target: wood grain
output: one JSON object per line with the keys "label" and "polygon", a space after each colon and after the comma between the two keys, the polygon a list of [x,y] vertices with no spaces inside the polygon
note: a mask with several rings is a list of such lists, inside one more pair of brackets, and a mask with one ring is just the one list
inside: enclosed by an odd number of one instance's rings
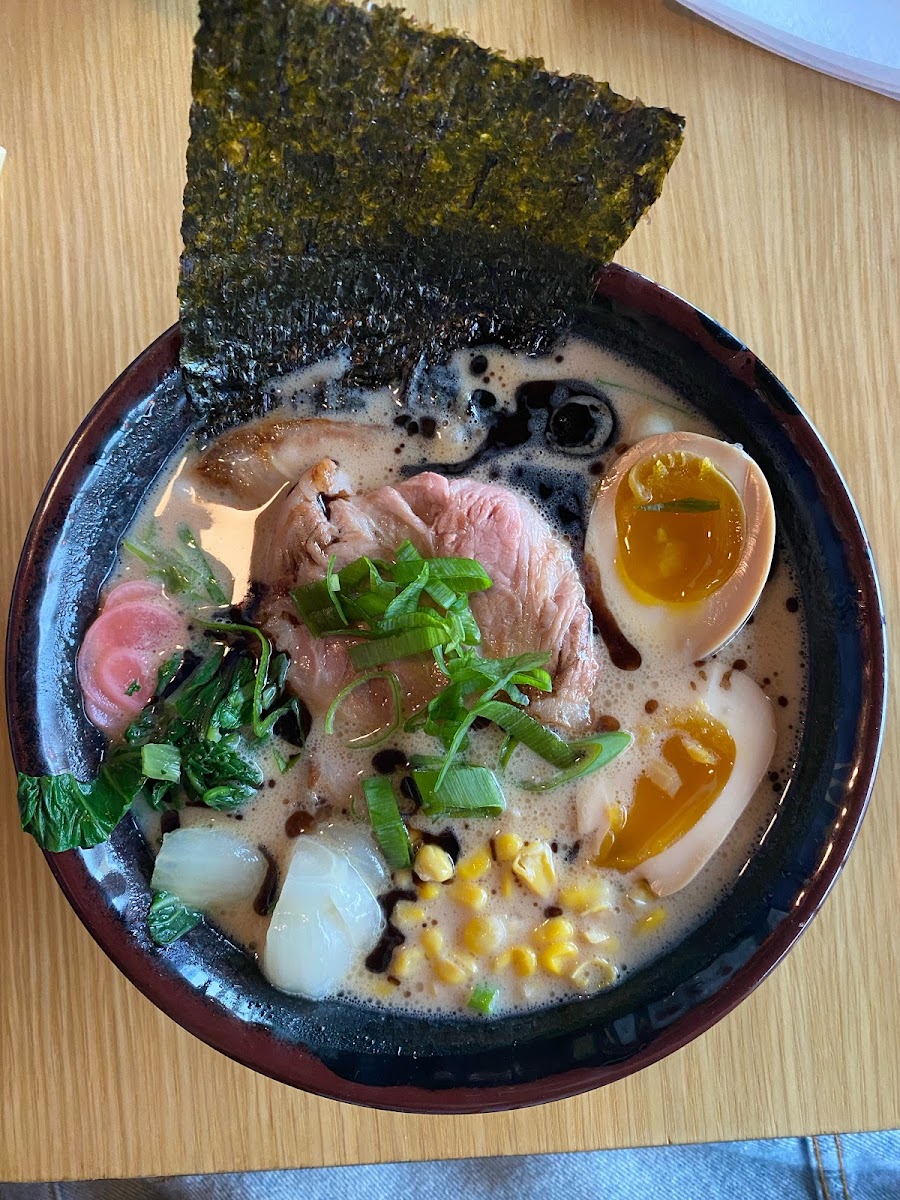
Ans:
{"label": "wood grain", "polygon": [[[69,910],[32,842],[19,835],[9,752],[2,746],[0,910],[0,1180],[18,1180],[191,1172],[586,1148],[900,1126],[900,1037],[897,848],[900,843],[900,756],[892,711],[878,787],[858,847],[825,909],[785,964],[734,1014],[670,1060],[599,1093],[536,1110],[481,1118],[418,1118],[358,1110],[307,1097],[234,1065],[182,1031],[118,975]],[[657,0],[414,0],[411,12],[517,54],[542,53],[552,67],[607,78],[616,89],[687,114],[687,140],[660,201],[620,257],[713,314],[750,344],[797,395],[832,447],[860,504],[878,558],[893,631],[898,625],[897,420],[900,290],[900,109],[894,103],[783,62]],[[190,0],[4,0],[1,36],[0,141],[10,153],[0,182],[0,569],[4,596],[40,489],[78,421],[115,375],[176,316],[175,288],[194,11]]]}

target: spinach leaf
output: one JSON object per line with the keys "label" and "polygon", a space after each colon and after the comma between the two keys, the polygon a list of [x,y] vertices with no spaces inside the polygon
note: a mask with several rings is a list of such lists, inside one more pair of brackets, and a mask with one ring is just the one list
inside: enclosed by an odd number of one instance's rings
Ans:
{"label": "spinach leaf", "polygon": [[96,779],[88,783],[81,782],[70,773],[38,777],[19,772],[17,794],[23,830],[33,835],[42,848],[55,852],[95,846],[107,839],[124,814],[128,811],[143,781],[140,750],[122,749],[103,764]]}
{"label": "spinach leaf", "polygon": [[160,890],[154,894],[148,913],[148,929],[152,940],[161,946],[168,946],[197,925],[203,919],[200,912],[185,905],[173,894]]}

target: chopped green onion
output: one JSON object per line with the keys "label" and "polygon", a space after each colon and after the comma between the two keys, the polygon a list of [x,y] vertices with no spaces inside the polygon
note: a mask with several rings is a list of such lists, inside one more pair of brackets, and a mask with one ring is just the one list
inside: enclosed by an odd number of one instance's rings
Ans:
{"label": "chopped green onion", "polygon": [[447,769],[446,765],[441,771],[428,769],[416,769],[411,773],[422,800],[422,809],[427,816],[497,816],[505,810],[505,798],[496,777],[490,769],[478,766],[454,766]]}
{"label": "chopped green onion", "polygon": [[386,776],[374,776],[363,780],[362,785],[374,833],[387,863],[393,870],[409,867],[411,860],[411,850],[408,833],[400,815],[396,797],[391,781]]}
{"label": "chopped green onion", "polygon": [[140,691],[141,691],[141,685],[137,678],[134,678],[125,690],[125,696],[131,696]]}
{"label": "chopped green onion", "polygon": [[691,497],[685,497],[668,501],[646,504],[638,507],[638,511],[649,512],[698,513],[717,511],[720,509],[720,502],[716,500]]}
{"label": "chopped green onion", "polygon": [[502,744],[498,759],[498,769],[504,772],[512,756],[519,743],[517,739],[509,733]]}
{"label": "chopped green onion", "polygon": [[494,1013],[499,995],[499,989],[481,981],[473,988],[468,1001],[468,1008],[485,1015],[490,1015]]}
{"label": "chopped green onion", "polygon": [[341,583],[340,576],[334,572],[334,565],[336,561],[336,555],[332,554],[329,559],[325,580],[326,588],[332,604],[338,615],[342,624],[346,626],[348,622],[338,596],[341,590]]}
{"label": "chopped green onion", "polygon": [[526,790],[535,791],[545,791],[587,776],[606,765],[631,745],[634,737],[626,731],[615,731],[572,741],[569,745],[578,757],[574,765],[545,780],[537,781],[520,781],[519,786]]}
{"label": "chopped green onion", "polygon": [[402,715],[402,697],[399,680],[393,672],[375,670],[368,673],[354,680],[340,691],[331,704],[326,714],[324,728],[326,734],[333,735],[337,711],[346,698],[359,687],[376,679],[384,679],[389,682],[393,703],[393,715],[391,723],[386,729],[377,731],[370,735],[352,740],[346,744],[351,748],[361,749],[370,748],[387,739],[399,726]]}
{"label": "chopped green onion", "polygon": [[141,765],[142,773],[146,778],[175,783],[180,782],[181,770],[181,754],[178,747],[169,743],[147,743],[141,747]]}
{"label": "chopped green onion", "polygon": [[560,768],[571,767],[577,762],[577,756],[568,743],[519,708],[501,701],[490,701],[476,706],[472,711],[479,716],[490,720],[546,761]]}
{"label": "chopped green onion", "polygon": [[354,666],[361,669],[394,661],[427,651],[445,641],[446,635],[443,629],[435,627],[423,627],[361,643],[350,648],[349,656]]}

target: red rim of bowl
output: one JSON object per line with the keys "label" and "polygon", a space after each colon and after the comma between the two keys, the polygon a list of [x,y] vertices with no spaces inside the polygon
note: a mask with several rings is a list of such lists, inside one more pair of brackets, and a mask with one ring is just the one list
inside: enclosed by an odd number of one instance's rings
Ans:
{"label": "red rim of bowl", "polygon": [[[404,1085],[374,1086],[342,1078],[300,1045],[289,1046],[261,1026],[251,1026],[169,974],[132,938],[111,909],[96,904],[95,886],[78,852],[44,853],[51,870],[74,911],[106,954],[140,991],[190,1033],[236,1061],[274,1079],[330,1099],[403,1112],[450,1114],[489,1112],[565,1099],[616,1081],[663,1059],[705,1032],[744,1000],[782,960],[823,904],[851,850],[867,808],[881,747],[886,683],[884,616],[868,540],[841,473],[807,417],[799,426],[792,420],[790,436],[814,471],[831,518],[841,532],[859,590],[863,641],[870,654],[867,664],[868,708],[861,721],[854,767],[843,795],[844,815],[836,826],[830,853],[820,863],[801,898],[746,963],[718,992],[685,1014],[625,1061],[609,1065],[576,1069],[519,1084],[489,1087],[455,1087],[439,1090]],[[77,429],[44,491],[28,532],[13,589],[7,639],[7,708],[14,760],[21,761],[16,732],[18,715],[14,676],[14,652],[21,633],[22,599],[34,583],[42,537],[59,494],[80,478],[94,447],[134,403],[177,366],[181,332],[176,324],[159,337],[110,386]],[[659,318],[692,340],[751,388],[767,370],[753,353],[683,299],[633,271],[612,264],[598,275],[597,295]]]}

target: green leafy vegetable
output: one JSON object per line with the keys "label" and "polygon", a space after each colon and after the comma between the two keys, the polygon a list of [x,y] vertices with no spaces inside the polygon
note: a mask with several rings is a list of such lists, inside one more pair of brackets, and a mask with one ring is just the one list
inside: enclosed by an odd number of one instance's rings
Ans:
{"label": "green leafy vegetable", "polygon": [[200,547],[188,525],[181,524],[176,531],[177,543],[163,543],[157,522],[151,519],[139,535],[123,541],[123,547],[150,567],[150,574],[161,580],[172,595],[184,595],[189,602],[225,605],[228,599],[206,555]]}
{"label": "green leafy vegetable", "polygon": [[23,829],[34,836],[42,848],[55,852],[94,846],[106,840],[130,807],[142,784],[141,755],[139,751],[122,748],[104,763],[96,779],[89,783],[82,783],[69,773],[38,777],[19,772],[17,795]]}
{"label": "green leafy vegetable", "polygon": [[125,695],[130,696],[135,694],[141,690],[141,686],[138,680],[134,679],[125,690]]}
{"label": "green leafy vegetable", "polygon": [[239,807],[248,801],[263,783],[263,775],[257,764],[243,757],[234,749],[224,743],[201,742],[190,746],[184,751],[182,768],[185,781],[209,808],[229,810]]}
{"label": "green leafy vegetable", "polygon": [[684,497],[668,501],[652,503],[638,506],[638,511],[649,512],[699,513],[717,511],[721,508],[719,500],[690,497]]}
{"label": "green leafy vegetable", "polygon": [[493,772],[485,767],[460,765],[438,770],[419,768],[412,770],[413,778],[422,800],[422,810],[427,816],[436,817],[448,816],[491,817],[499,815],[505,808],[505,799],[501,788]]}
{"label": "green leafy vegetable", "polygon": [[142,772],[146,779],[175,783],[179,782],[181,775],[181,754],[179,748],[169,743],[145,743],[141,749],[141,764]]}
{"label": "green leafy vegetable", "polygon": [[473,988],[468,1001],[469,1008],[484,1015],[490,1015],[494,1013],[499,996],[499,989],[482,981]]}
{"label": "green leafy vegetable", "polygon": [[[270,640],[252,626],[227,622],[202,621],[218,641],[168,695],[163,696],[183,666],[182,655],[173,656],[161,669],[155,696],[126,730],[122,744],[110,748],[95,780],[83,783],[70,774],[38,777],[20,774],[18,792],[23,829],[32,834],[44,849],[55,851],[94,846],[105,840],[128,810],[139,791],[155,809],[183,802],[185,794],[215,809],[230,810],[248,802],[263,783],[262,771],[240,751],[270,738],[277,720],[291,713],[299,722],[299,702],[283,692],[288,664],[286,656],[272,653]],[[254,636],[261,645],[256,662],[245,646],[229,646],[221,643]]]}
{"label": "green leafy vegetable", "polygon": [[362,787],[374,833],[388,865],[396,870],[408,867],[411,861],[411,849],[408,834],[399,812],[396,796],[390,780],[384,776],[375,776],[363,780]]}
{"label": "green leafy vegetable", "polygon": [[176,896],[164,891],[159,891],[154,893],[148,913],[148,930],[153,941],[161,947],[168,946],[195,927],[202,919],[202,913],[183,904]]}

